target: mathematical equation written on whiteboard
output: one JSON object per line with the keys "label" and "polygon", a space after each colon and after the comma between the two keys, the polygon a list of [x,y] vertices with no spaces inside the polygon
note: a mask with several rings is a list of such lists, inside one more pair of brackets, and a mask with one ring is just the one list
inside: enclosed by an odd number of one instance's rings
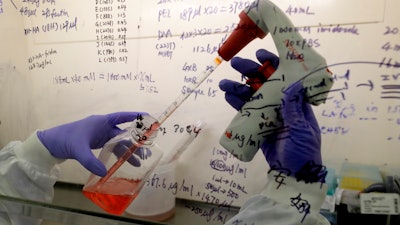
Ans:
{"label": "mathematical equation written on whiteboard", "polygon": [[[343,121],[356,119],[363,123],[374,123],[384,120],[387,124],[396,128],[400,127],[399,105],[400,97],[399,76],[400,60],[392,56],[400,52],[400,42],[394,41],[393,37],[400,37],[400,27],[387,25],[382,28],[381,34],[382,38],[378,39],[374,52],[380,52],[385,55],[372,62],[342,62],[329,66],[334,73],[335,84],[331,94],[333,107],[322,111],[320,116],[326,119],[338,119]],[[184,7],[177,7],[183,1],[157,1],[155,15],[160,26],[154,34],[156,41],[152,52],[155,56],[172,62],[182,49],[190,49],[193,55],[215,55],[219,47],[236,26],[238,21],[216,26],[199,25],[195,22],[206,17],[212,18],[232,14],[237,14],[253,1],[228,1],[223,5],[214,5],[210,3],[194,2]],[[95,19],[93,25],[97,62],[103,64],[128,63],[129,46],[127,40],[127,33],[130,22],[127,15],[130,5],[124,0],[116,1],[96,1],[93,7]],[[36,17],[45,18],[41,23],[24,30],[24,35],[30,35],[36,32],[80,32],[79,22],[80,17],[71,13],[68,9],[57,6],[57,0],[47,1],[24,1],[19,8],[20,15],[27,18]],[[147,71],[138,72],[124,71],[104,73],[94,71],[88,74],[81,74],[77,73],[65,75],[56,74],[51,77],[53,85],[77,85],[90,82],[136,82],[138,90],[153,94],[160,94],[160,83]],[[320,39],[320,35],[351,36],[362,36],[362,30],[356,25],[343,25],[337,24],[324,26],[276,27],[270,31],[276,34],[299,32],[305,38],[295,45],[312,47],[317,49],[324,47],[324,42]],[[181,93],[192,93],[195,99],[202,97],[216,97],[223,93],[205,84],[218,82],[210,78],[206,83],[195,90],[190,89],[191,85],[197,82],[196,75],[201,70],[193,59],[176,66],[182,73],[182,80],[184,84],[181,88]],[[53,47],[30,55],[28,59],[29,70],[44,70],[48,67],[57,66],[59,54],[63,54]],[[376,97],[375,101],[386,101],[384,108],[371,100],[368,105],[360,105],[349,99],[352,92],[362,92],[368,94],[372,94]],[[353,131],[344,123],[336,126],[321,124],[321,130],[324,135],[347,135]],[[301,7],[289,7],[283,10],[287,15],[302,14],[309,16],[315,16],[312,6],[306,4]],[[368,76],[362,80],[358,71],[354,70],[352,66],[360,63],[365,67],[377,67],[381,69],[375,76]],[[170,25],[173,21],[178,21],[190,24],[188,28],[177,31]],[[384,138],[390,141],[400,141],[400,131]],[[204,36],[219,34],[221,38],[215,43],[208,41]],[[202,38],[202,42],[192,42],[198,38]],[[280,57],[292,57],[288,55]]]}
{"label": "mathematical equation written on whiteboard", "polygon": [[[53,76],[52,83],[55,85],[59,85],[63,86],[68,85],[77,85],[85,83],[89,83],[104,82],[108,83],[117,82],[131,82],[137,84],[137,89],[146,93],[155,94],[160,94],[159,85],[157,81],[151,73],[141,71],[136,73],[130,72],[119,73],[115,72],[101,73],[91,72],[84,74],[80,74],[76,73],[68,75],[57,75]],[[188,75],[184,75],[183,80],[184,85],[181,88],[181,94],[187,94],[189,93],[193,95],[195,100],[200,97],[209,97],[213,98],[217,96],[218,90],[214,88],[205,86],[195,89],[193,89],[190,87],[198,82],[196,76]],[[197,71],[196,64],[192,63],[190,67],[186,61],[181,69],[186,72],[191,71]],[[212,78],[205,80],[209,84],[214,82]]]}

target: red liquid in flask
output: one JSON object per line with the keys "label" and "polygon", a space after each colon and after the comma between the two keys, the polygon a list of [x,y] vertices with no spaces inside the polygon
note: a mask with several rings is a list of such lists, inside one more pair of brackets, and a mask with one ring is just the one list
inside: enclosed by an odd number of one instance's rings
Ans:
{"label": "red liquid in flask", "polygon": [[114,178],[110,179],[99,187],[97,184],[88,187],[83,190],[83,194],[92,201],[100,207],[107,212],[112,214],[121,215],[130,204],[137,196],[139,193],[138,187],[141,181],[142,180],[134,180],[123,178]]}

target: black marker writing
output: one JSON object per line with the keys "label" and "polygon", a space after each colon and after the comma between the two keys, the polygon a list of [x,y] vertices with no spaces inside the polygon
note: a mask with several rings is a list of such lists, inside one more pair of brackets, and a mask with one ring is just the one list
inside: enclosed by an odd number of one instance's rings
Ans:
{"label": "black marker writing", "polygon": [[290,198],[291,200],[291,205],[289,206],[295,207],[298,211],[299,213],[304,214],[303,218],[302,218],[301,222],[303,222],[307,215],[310,214],[310,207],[311,207],[307,200],[301,198],[301,194],[300,192],[297,196]]}

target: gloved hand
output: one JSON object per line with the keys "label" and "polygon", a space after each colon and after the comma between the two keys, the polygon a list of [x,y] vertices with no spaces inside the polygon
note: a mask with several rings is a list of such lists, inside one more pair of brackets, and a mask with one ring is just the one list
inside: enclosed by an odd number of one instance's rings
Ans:
{"label": "gloved hand", "polygon": [[323,182],[327,173],[326,168],[322,165],[321,150],[321,134],[318,123],[316,119],[310,104],[304,100],[305,92],[303,87],[301,81],[297,81],[289,86],[286,90],[283,98],[281,111],[283,119],[283,129],[278,131],[267,138],[262,145],[262,150],[272,169],[286,169],[299,180],[310,182]]}
{"label": "gloved hand", "polygon": [[[240,110],[247,100],[253,95],[254,91],[250,86],[242,83],[237,82],[230,80],[224,79],[220,81],[219,86],[221,90],[225,91],[225,98],[228,103],[237,110]],[[242,74],[242,79],[248,79],[259,78],[258,80],[265,83],[265,79],[263,75],[259,70],[261,65],[249,59],[244,59],[239,57],[235,57],[231,59],[231,66]],[[279,58],[272,53],[263,49],[261,49],[256,52],[256,56],[262,65],[266,62],[270,62],[271,66],[276,69],[279,63]]]}
{"label": "gloved hand", "polygon": [[[127,162],[131,164],[133,166],[138,167],[141,165],[140,161],[143,160],[148,159],[146,158],[151,157],[152,153],[150,149],[145,147],[138,147],[134,152],[128,159]],[[119,142],[118,142],[113,149],[113,151],[114,155],[118,158],[124,155],[125,153],[133,144],[131,141],[127,140],[123,140]],[[141,160],[137,159],[138,156]]]}
{"label": "gloved hand", "polygon": [[[291,176],[295,176],[299,180],[303,180],[307,182],[314,182],[319,181],[323,182],[326,174],[325,168],[322,164],[321,153],[321,136],[319,126],[312,110],[311,105],[304,101],[304,90],[300,81],[289,86],[285,91],[282,101],[281,112],[283,119],[283,128],[268,136],[262,145],[262,151],[271,169],[282,171]],[[251,97],[252,91],[249,86],[233,81],[223,79],[220,83],[221,90],[225,91],[225,97],[228,103],[238,110],[243,106],[246,101]],[[236,57],[231,60],[232,67],[247,77],[262,76],[258,70],[261,65],[251,60]],[[257,58],[262,65],[267,59],[276,68],[279,62],[278,57],[265,50],[257,50]]]}
{"label": "gloved hand", "polygon": [[107,172],[105,167],[94,155],[91,150],[101,148],[110,139],[121,133],[123,131],[116,125],[127,122],[132,121],[141,115],[146,115],[149,113],[141,112],[119,112],[105,115],[93,115],[78,121],[58,126],[47,130],[39,131],[37,133],[38,138],[54,157],[62,159],[76,159],[82,165],[91,172],[99,176],[105,176]]}

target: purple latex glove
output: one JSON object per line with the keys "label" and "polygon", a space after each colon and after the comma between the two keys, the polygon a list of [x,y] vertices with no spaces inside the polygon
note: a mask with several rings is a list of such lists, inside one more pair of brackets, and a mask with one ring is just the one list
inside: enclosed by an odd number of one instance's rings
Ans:
{"label": "purple latex glove", "polygon": [[[321,137],[319,127],[310,105],[304,101],[303,87],[301,82],[297,82],[289,87],[285,92],[284,99],[282,99],[282,105],[281,109],[283,120],[283,128],[268,136],[262,145],[262,151],[271,169],[279,170],[289,175],[308,182],[323,181],[326,174],[325,169],[322,165],[321,154],[320,150],[321,146]],[[225,97],[228,103],[237,110],[240,110],[247,100],[251,97],[253,93],[249,85],[229,80],[222,80],[219,85],[221,90],[225,91]],[[245,77],[263,76],[258,70],[261,65],[251,60],[236,57],[231,60],[231,65]],[[268,59],[274,68],[277,68],[279,61],[278,57],[264,49],[257,50],[256,56],[262,65]]]}
{"label": "purple latex glove", "polygon": [[[133,166],[138,167],[141,165],[140,161],[143,160],[148,159],[146,158],[151,157],[152,153],[150,149],[145,147],[138,147],[134,152],[128,159],[127,162],[129,163]],[[133,144],[131,141],[125,140],[123,140],[116,144],[116,145],[113,149],[113,151],[114,155],[118,158],[123,156],[129,149]],[[140,160],[137,158],[138,156]]]}
{"label": "purple latex glove", "polygon": [[300,80],[290,85],[285,91],[281,107],[281,111],[283,119],[283,129],[276,132],[268,137],[262,146],[262,150],[266,159],[270,165],[271,169],[281,170],[286,170],[287,174],[295,177],[306,182],[323,182],[327,173],[326,168],[322,165],[321,150],[321,134],[318,123],[316,119],[310,104],[304,100],[305,95],[305,91]]}
{"label": "purple latex glove", "polygon": [[[237,110],[240,110],[245,103],[253,94],[253,92],[249,85],[230,80],[225,79],[220,81],[219,86],[221,90],[225,92],[225,98],[228,103]],[[258,71],[261,65],[251,60],[238,57],[231,58],[231,66],[242,74],[242,79],[246,79],[256,77],[263,77],[262,73]],[[256,56],[260,63],[262,64],[268,60],[275,69],[278,67],[279,61],[278,57],[272,53],[263,49],[261,49],[256,52]]]}
{"label": "purple latex glove", "polygon": [[119,112],[105,115],[93,115],[78,121],[62,125],[46,130],[37,132],[38,138],[54,157],[62,159],[76,159],[82,165],[91,172],[99,176],[105,176],[107,172],[106,168],[94,155],[91,150],[101,148],[110,139],[121,133],[123,131],[116,125],[131,121],[142,115],[146,115],[149,113],[141,112]]}

